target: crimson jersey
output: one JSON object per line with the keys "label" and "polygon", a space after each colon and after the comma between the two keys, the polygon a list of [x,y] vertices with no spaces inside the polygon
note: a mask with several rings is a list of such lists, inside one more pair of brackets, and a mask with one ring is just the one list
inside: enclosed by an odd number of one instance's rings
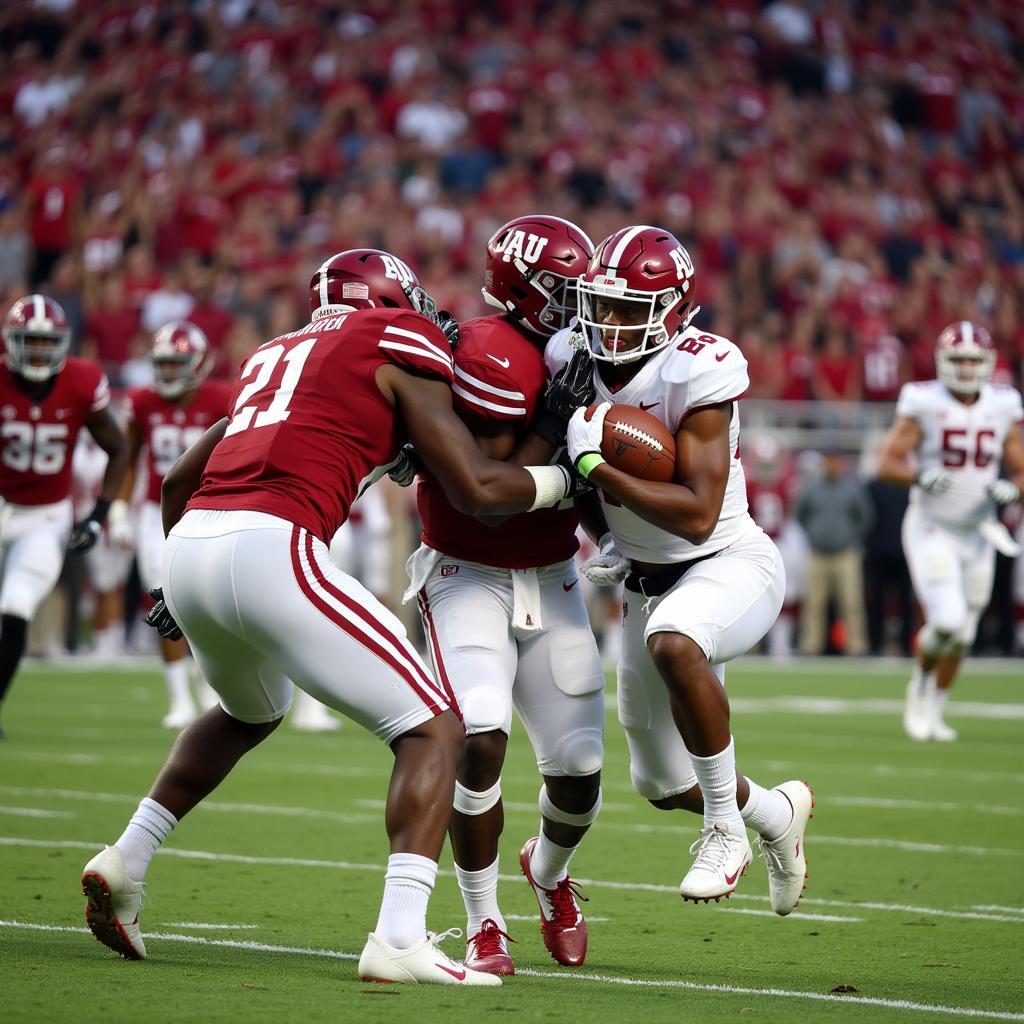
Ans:
{"label": "crimson jersey", "polygon": [[746,481],[748,504],[751,516],[754,520],[771,539],[777,541],[789,519],[793,496],[793,480],[789,477],[783,477],[771,483],[761,483],[749,476]]}
{"label": "crimson jersey", "polygon": [[5,363],[0,367],[0,498],[19,505],[41,505],[59,502],[70,496],[72,455],[79,431],[91,414],[109,406],[110,394],[107,378],[98,365],[85,359],[70,357],[40,398],[32,398],[23,388],[22,379],[15,375]]}
{"label": "crimson jersey", "polygon": [[[526,434],[548,379],[542,350],[505,317],[499,315],[473,319],[461,324],[455,357],[454,406],[471,427],[475,420],[515,425],[517,442]],[[418,506],[423,525],[422,542],[452,557],[503,568],[517,569],[549,565],[572,557],[579,545],[575,535],[579,517],[569,501],[561,506],[513,516],[494,528],[456,510],[432,475],[424,474],[419,483]]]}
{"label": "crimson jersey", "polygon": [[188,404],[162,397],[151,386],[129,390],[126,401],[128,418],[137,425],[147,452],[147,500],[160,503],[163,478],[179,457],[201,437],[207,428],[228,414],[233,387],[228,382],[208,380],[202,383]]}
{"label": "crimson jersey", "polygon": [[360,486],[373,470],[394,460],[406,438],[399,416],[378,390],[375,374],[388,361],[419,375],[438,378],[450,384],[453,379],[451,347],[441,330],[423,316],[408,310],[384,309],[362,310],[322,319],[264,344],[245,362],[233,394],[231,419],[224,437],[211,454],[198,489],[187,508],[252,510],[275,515],[303,527],[327,543],[346,518]]}

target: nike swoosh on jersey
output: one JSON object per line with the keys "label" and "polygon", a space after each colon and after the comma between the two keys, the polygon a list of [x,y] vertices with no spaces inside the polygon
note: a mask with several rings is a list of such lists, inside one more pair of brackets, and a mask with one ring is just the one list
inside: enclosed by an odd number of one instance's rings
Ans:
{"label": "nike swoosh on jersey", "polygon": [[497,357],[493,355],[488,353],[487,356],[498,364],[504,368],[508,368],[510,365],[510,359],[507,357],[503,359]]}
{"label": "nike swoosh on jersey", "polygon": [[721,362],[730,354],[727,351],[722,353],[715,356],[716,361]]}
{"label": "nike swoosh on jersey", "polygon": [[640,410],[646,411],[660,404],[660,401],[653,402],[655,403],[646,404],[642,402],[638,403]]}

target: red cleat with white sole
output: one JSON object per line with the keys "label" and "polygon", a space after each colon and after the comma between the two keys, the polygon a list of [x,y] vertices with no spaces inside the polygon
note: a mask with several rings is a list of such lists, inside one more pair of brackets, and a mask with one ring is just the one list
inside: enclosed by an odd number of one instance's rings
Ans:
{"label": "red cleat with white sole", "polygon": [[587,903],[587,897],[583,896],[578,887],[568,876],[560,881],[554,889],[545,889],[537,885],[533,878],[530,865],[532,854],[539,838],[535,837],[527,841],[520,853],[520,865],[537,898],[541,913],[540,929],[545,946],[554,960],[565,966],[579,966],[583,964],[586,956],[588,940],[587,924],[577,902],[577,897]]}
{"label": "red cleat with white sole", "polygon": [[515,968],[508,951],[507,942],[515,940],[501,929],[493,919],[488,918],[483,921],[481,929],[467,940],[467,952],[464,965],[473,970],[501,976],[510,976],[515,974]]}
{"label": "red cleat with white sole", "polygon": [[793,809],[793,819],[783,835],[772,841],[759,836],[755,841],[764,859],[768,873],[771,905],[777,915],[786,916],[797,906],[805,887],[806,872],[805,833],[814,803],[812,791],[806,782],[791,780],[774,788],[786,797]]}

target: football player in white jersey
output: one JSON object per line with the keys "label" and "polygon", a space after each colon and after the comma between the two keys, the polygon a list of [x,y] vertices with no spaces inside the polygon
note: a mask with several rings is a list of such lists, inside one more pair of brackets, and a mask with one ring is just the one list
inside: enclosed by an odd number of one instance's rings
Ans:
{"label": "football player in white jersey", "polygon": [[[1024,448],[1019,424],[1024,417],[1021,394],[1013,387],[991,383],[997,354],[987,329],[967,320],[946,326],[936,341],[936,380],[904,384],[898,400],[895,421],[884,441],[879,462],[879,477],[886,482],[911,487],[910,504],[903,524],[902,541],[915,591],[926,620],[917,637],[917,660],[908,688],[903,722],[907,735],[916,740],[954,741],[958,734],[943,720],[944,707],[964,653],[972,645],[980,616],[991,598],[996,550],[1012,556],[1020,550],[996,516],[999,507],[1019,501],[1024,483]],[[1001,461],[1010,479],[999,478]]]}
{"label": "football player in white jersey", "polygon": [[[769,791],[737,773],[724,681],[724,663],[749,650],[765,635],[781,610],[785,572],[775,546],[748,514],[743,470],[738,454],[739,424],[736,402],[748,386],[746,362],[734,343],[688,326],[694,314],[694,269],[688,253],[671,233],[657,227],[633,226],[618,231],[601,243],[579,283],[580,321],[596,361],[595,384],[598,405],[590,418],[579,408],[570,422],[566,444],[578,470],[598,490],[610,533],[600,538],[601,555],[580,570],[609,582],[612,562],[625,580],[622,650],[618,671],[618,713],[628,738],[633,785],[654,807],[702,812],[705,826],[691,850],[697,857],[679,886],[682,897],[696,902],[731,895],[752,857],[745,824],[755,829],[768,868],[772,908],[786,916],[800,899],[805,879],[804,833],[813,801],[807,784],[794,780]],[[603,420],[611,402],[634,405],[657,416],[676,438],[677,464],[673,482],[646,482],[613,469],[600,455]],[[579,336],[563,330],[550,341],[546,355],[551,373],[567,361]]]}

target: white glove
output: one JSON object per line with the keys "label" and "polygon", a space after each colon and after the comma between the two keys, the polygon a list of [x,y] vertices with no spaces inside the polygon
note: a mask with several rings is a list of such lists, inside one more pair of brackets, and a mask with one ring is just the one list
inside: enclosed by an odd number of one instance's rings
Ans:
{"label": "white glove", "polygon": [[938,496],[944,494],[950,487],[952,483],[952,477],[949,472],[941,468],[930,468],[920,472],[917,477],[916,484],[929,494]]}
{"label": "white glove", "polygon": [[998,479],[987,486],[986,491],[989,498],[998,506],[1010,505],[1020,499],[1020,489],[1011,481],[1004,479]]}
{"label": "white glove", "polygon": [[585,418],[587,409],[583,407],[578,408],[569,420],[566,437],[566,446],[570,457],[577,472],[586,479],[595,467],[605,461],[601,453],[601,446],[605,416],[611,407],[611,403],[605,402],[598,404],[589,420]]}
{"label": "white glove", "polygon": [[599,540],[599,553],[581,563],[578,570],[581,575],[594,585],[601,586],[615,586],[622,582],[630,572],[630,562],[621,553],[617,547],[611,533],[607,532]]}
{"label": "white glove", "polygon": [[108,540],[114,546],[127,549],[133,545],[133,533],[131,525],[128,505],[126,501],[119,499],[112,502],[107,516],[106,529]]}

